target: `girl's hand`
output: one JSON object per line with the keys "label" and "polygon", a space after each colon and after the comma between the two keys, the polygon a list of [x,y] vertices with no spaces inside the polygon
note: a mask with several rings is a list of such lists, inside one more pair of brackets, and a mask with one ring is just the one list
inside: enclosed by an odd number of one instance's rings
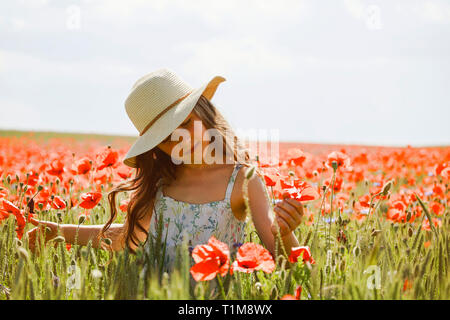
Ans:
{"label": "girl's hand", "polygon": [[286,198],[276,204],[274,208],[275,214],[275,219],[272,224],[271,230],[274,236],[276,237],[278,233],[278,227],[280,233],[282,237],[287,235],[296,229],[301,222],[302,216],[304,215],[303,204],[296,200],[290,198]]}
{"label": "girl's hand", "polygon": [[43,233],[44,231],[45,237],[45,243],[51,240],[57,236],[58,234],[58,224],[53,222],[45,221],[40,221],[33,218],[30,218],[30,222],[37,227],[32,229],[29,231],[27,233],[29,241],[29,247],[32,252],[35,253],[36,247],[36,240],[39,235],[39,233]]}

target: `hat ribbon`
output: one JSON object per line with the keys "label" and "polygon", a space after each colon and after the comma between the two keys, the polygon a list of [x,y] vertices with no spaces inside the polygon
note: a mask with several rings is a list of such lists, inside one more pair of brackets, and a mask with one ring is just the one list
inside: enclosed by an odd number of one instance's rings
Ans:
{"label": "hat ribbon", "polygon": [[188,95],[192,93],[193,90],[191,90],[183,96],[175,101],[167,107],[161,112],[151,121],[145,127],[141,132],[138,136],[142,136],[158,119],[170,109],[181,101],[185,99]]}

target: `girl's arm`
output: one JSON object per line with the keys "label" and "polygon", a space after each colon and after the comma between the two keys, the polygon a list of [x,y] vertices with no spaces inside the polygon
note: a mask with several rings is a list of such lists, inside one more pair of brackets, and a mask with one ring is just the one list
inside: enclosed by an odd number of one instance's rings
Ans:
{"label": "girl's arm", "polygon": [[[65,238],[66,243],[75,244],[75,242],[79,245],[87,245],[90,240],[92,240],[92,246],[95,248],[103,247],[97,237],[104,225],[92,225],[80,226],[73,224],[59,224],[59,233]],[[41,221],[31,218],[31,223],[37,226],[28,232],[29,242],[30,249],[34,251],[37,232],[43,232],[47,226],[49,228],[46,233],[45,242],[52,240],[58,235],[58,223],[47,221]],[[112,242],[111,247],[112,250],[120,250],[124,248],[123,235],[123,231],[125,227],[125,224],[112,224],[105,234],[106,237],[111,239]]]}
{"label": "girl's arm", "polygon": [[[268,198],[264,182],[258,175],[254,174],[252,178],[248,181],[248,190],[249,206],[251,210],[252,219],[259,236],[269,251],[275,256],[275,238],[277,234],[277,225],[279,226],[282,240],[287,255],[289,255],[292,247],[298,247],[299,243],[293,232],[300,222],[301,216],[303,213],[301,203],[290,199],[284,199],[282,205],[295,214],[290,214],[278,206],[274,209],[276,214],[274,214]],[[280,242],[277,251],[280,255],[284,253]],[[299,211],[296,217],[297,207]],[[276,222],[274,217],[276,215]]]}
{"label": "girl's arm", "polygon": [[[87,245],[90,240],[92,240],[92,245],[95,249],[101,247],[100,241],[98,239],[98,234],[102,229],[104,225],[89,225],[81,226],[69,224],[61,225],[60,226],[62,234],[66,240],[66,242],[74,244],[75,242],[79,245]],[[124,248],[122,241],[122,236],[124,228],[124,224],[112,224],[109,228],[105,233],[105,237],[111,239],[112,242],[111,247],[114,251],[120,250]]]}

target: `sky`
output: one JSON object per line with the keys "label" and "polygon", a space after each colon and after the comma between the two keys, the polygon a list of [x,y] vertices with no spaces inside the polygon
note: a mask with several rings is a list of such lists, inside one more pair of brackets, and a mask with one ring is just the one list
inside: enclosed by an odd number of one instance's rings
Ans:
{"label": "sky", "polygon": [[84,1],[18,0],[0,2],[0,129],[79,132],[130,135],[137,136],[138,132],[125,112],[124,102],[134,82],[143,75],[164,67],[171,69],[194,88],[201,86],[218,74],[226,79],[219,87],[212,101],[236,130],[278,130],[280,139],[284,141],[402,146],[450,145],[450,1],[444,0],[327,0],[220,0],[148,0],[98,0]]}

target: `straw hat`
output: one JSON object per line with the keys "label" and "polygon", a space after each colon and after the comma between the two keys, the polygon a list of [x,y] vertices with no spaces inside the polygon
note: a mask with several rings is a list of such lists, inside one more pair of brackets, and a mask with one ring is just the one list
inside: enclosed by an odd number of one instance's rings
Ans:
{"label": "straw hat", "polygon": [[139,133],[138,139],[132,146],[123,160],[124,165],[136,168],[136,156],[150,150],[156,146],[172,133],[187,117],[194,107],[202,94],[205,97],[209,100],[213,97],[218,86],[225,78],[218,76],[213,77],[210,81],[195,90],[182,79],[172,71],[166,68],[162,68],[148,74],[137,80],[125,102],[125,107],[127,114]]}

